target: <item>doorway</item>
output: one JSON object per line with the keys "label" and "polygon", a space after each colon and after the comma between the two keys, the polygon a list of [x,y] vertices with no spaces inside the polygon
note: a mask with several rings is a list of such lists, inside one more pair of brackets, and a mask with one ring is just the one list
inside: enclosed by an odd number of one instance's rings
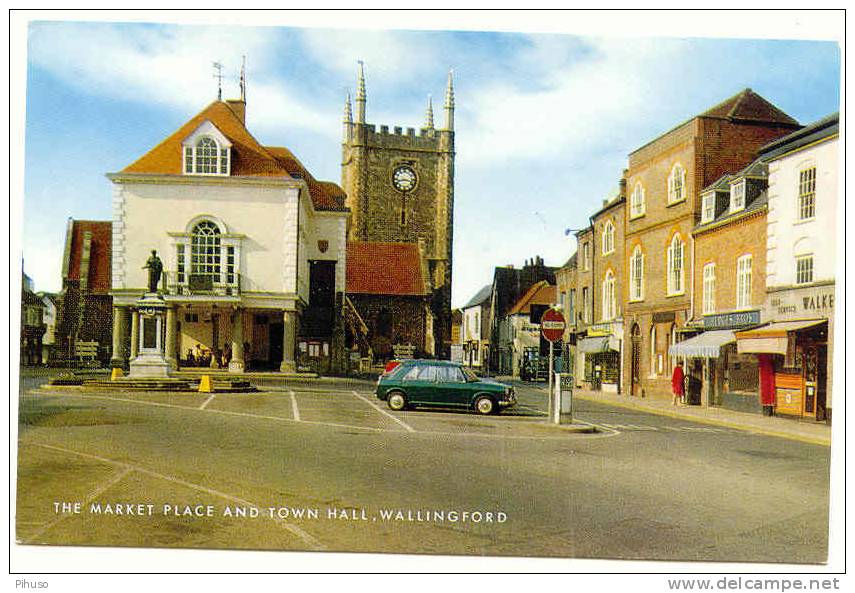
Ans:
{"label": "doorway", "polygon": [[632,325],[631,334],[631,371],[630,375],[631,379],[630,396],[635,396],[639,395],[640,385],[641,347],[641,334],[639,325],[636,323]]}

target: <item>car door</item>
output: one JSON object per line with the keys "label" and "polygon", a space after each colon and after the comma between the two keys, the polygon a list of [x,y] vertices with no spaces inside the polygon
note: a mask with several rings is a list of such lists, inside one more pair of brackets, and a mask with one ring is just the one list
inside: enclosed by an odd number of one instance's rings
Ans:
{"label": "car door", "polygon": [[465,377],[461,369],[455,366],[443,366],[438,368],[438,388],[436,392],[436,399],[437,403],[459,407],[465,407],[469,405],[469,391]]}
{"label": "car door", "polygon": [[436,388],[436,366],[428,364],[416,365],[408,372],[407,372],[403,380],[406,395],[409,402],[413,404],[430,404],[433,400],[433,393]]}

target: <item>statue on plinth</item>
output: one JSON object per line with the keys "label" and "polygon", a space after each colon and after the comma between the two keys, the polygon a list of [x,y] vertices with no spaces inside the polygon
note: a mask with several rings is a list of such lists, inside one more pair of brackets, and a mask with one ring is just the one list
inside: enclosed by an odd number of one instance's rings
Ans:
{"label": "statue on plinth", "polygon": [[148,285],[150,293],[157,293],[157,286],[161,278],[163,267],[162,261],[157,255],[156,250],[152,250],[151,255],[148,259],[145,266],[141,269],[148,269]]}

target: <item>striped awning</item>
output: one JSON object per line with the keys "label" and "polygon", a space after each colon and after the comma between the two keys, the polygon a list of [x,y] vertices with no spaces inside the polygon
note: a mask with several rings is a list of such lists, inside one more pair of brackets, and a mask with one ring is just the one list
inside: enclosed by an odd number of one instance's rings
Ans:
{"label": "striped awning", "polygon": [[736,334],[738,353],[762,353],[786,355],[788,348],[788,334],[827,323],[827,319],[807,320],[774,322],[751,330],[741,331]]}
{"label": "striped awning", "polygon": [[706,358],[719,358],[721,346],[735,342],[736,338],[732,330],[711,330],[670,346],[669,349],[669,354],[673,356],[697,357]]}

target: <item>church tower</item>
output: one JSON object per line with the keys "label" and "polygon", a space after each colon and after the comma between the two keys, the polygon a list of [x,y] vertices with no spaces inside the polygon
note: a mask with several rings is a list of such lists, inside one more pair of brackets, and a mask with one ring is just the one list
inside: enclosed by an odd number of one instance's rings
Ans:
{"label": "church tower", "polygon": [[369,124],[366,118],[367,95],[363,62],[359,62],[354,111],[349,94],[345,103],[343,128],[342,186],[347,195],[346,204],[352,213],[347,240],[354,242],[378,242],[418,244],[421,250],[432,297],[431,307],[434,319],[435,354],[446,357],[450,349],[451,321],[451,285],[454,187],[454,96],[452,71],[448,76],[444,105],[444,122],[441,128],[435,128],[432,98],[428,96],[424,125],[416,133],[416,129]]}

